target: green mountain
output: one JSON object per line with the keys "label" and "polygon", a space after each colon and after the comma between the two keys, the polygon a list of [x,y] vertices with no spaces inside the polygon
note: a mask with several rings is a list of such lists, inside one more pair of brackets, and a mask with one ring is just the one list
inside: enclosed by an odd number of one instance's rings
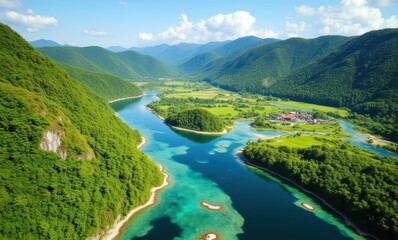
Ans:
{"label": "green mountain", "polygon": [[39,51],[48,56],[55,61],[68,64],[77,67],[92,71],[102,71],[128,80],[137,79],[144,77],[156,78],[176,76],[178,73],[176,69],[152,57],[136,53],[132,51],[128,51],[119,53],[115,53],[99,47],[85,47],[81,48],[77,47],[47,47],[43,48],[39,48]]}
{"label": "green mountain", "polygon": [[239,91],[246,91],[259,92],[262,88],[270,85],[276,81],[288,75],[295,70],[327,55],[349,40],[350,38],[339,36],[326,36],[313,39],[292,38],[287,40],[271,43],[248,51],[236,58],[221,64],[215,64],[206,70],[212,72],[206,79],[213,84],[229,89]]}
{"label": "green mountain", "polygon": [[191,59],[183,64],[179,66],[179,68],[186,72],[190,73],[194,73],[199,72],[206,66],[212,62],[216,61],[216,60],[221,58],[222,57],[218,54],[214,52],[208,52],[196,56]]}
{"label": "green mountain", "polygon": [[192,130],[202,131],[209,132],[222,132],[225,126],[221,119],[217,116],[204,109],[191,109],[182,111],[168,117],[165,121],[172,126],[184,128]]}
{"label": "green mountain", "polygon": [[72,78],[79,81],[84,85],[95,91],[99,95],[107,101],[128,97],[139,96],[144,93],[136,86],[132,83],[128,81],[112,75],[104,73],[94,72],[75,67],[65,64],[61,64],[62,68],[67,71]]}
{"label": "green mountain", "polygon": [[253,49],[271,43],[281,41],[278,39],[269,38],[263,39],[253,36],[248,36],[246,37],[239,38],[213,50],[215,52],[219,54],[220,56],[225,57],[233,55],[237,53],[243,54],[245,52],[251,49]]}
{"label": "green mountain", "polygon": [[384,29],[386,30],[373,31],[365,34],[350,41],[341,47],[335,52],[316,62],[295,72],[291,75],[269,87],[265,92],[275,95],[303,101],[335,106],[342,106],[351,108],[354,112],[362,114],[367,114],[382,125],[372,127],[374,131],[394,140],[398,141],[398,60],[398,29]]}
{"label": "green mountain", "polygon": [[160,45],[141,48],[133,48],[134,51],[154,57],[171,65],[176,66],[191,58],[196,51],[201,45],[197,44],[183,43],[179,43],[181,44],[173,45],[162,44]]}
{"label": "green mountain", "polygon": [[0,23],[0,189],[0,239],[84,239],[102,232],[120,215],[124,215],[133,208],[147,201],[152,187],[161,183],[162,177],[158,167],[135,147],[141,140],[139,133],[132,130],[117,117],[104,99],[75,80],[57,64],[38,52],[6,25]]}
{"label": "green mountain", "polygon": [[209,43],[204,45],[197,50],[192,58],[180,65],[179,64],[179,68],[188,73],[202,73],[212,69],[215,66],[219,66],[226,62],[239,56],[245,52],[260,46],[279,41],[280,40],[274,39],[263,39],[252,36],[244,37],[231,41],[218,43],[218,45],[213,44]]}
{"label": "green mountain", "polygon": [[155,58],[132,51],[125,51],[116,54],[121,60],[129,66],[131,66],[133,70],[143,77],[170,77],[178,75],[178,72],[176,68],[170,66]]}

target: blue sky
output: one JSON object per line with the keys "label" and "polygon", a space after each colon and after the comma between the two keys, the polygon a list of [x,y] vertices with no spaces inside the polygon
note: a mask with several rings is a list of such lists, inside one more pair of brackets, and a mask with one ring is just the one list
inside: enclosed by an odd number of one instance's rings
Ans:
{"label": "blue sky", "polygon": [[60,43],[81,46],[97,45],[104,47],[116,45],[125,47],[154,45],[163,43],[174,44],[182,42],[206,43],[204,42],[230,40],[249,35],[253,35],[264,38],[270,37],[285,39],[291,37],[313,38],[322,35],[359,35],[367,31],[389,27],[398,28],[398,0],[330,0],[318,1],[310,0],[304,1],[298,0],[181,0],[33,0],[0,0],[0,21],[9,25],[29,41],[39,39],[50,39]]}

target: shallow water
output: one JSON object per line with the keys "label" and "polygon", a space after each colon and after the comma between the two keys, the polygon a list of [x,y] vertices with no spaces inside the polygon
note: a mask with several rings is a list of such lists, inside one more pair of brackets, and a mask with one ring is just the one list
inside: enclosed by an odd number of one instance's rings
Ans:
{"label": "shallow water", "polygon": [[[174,130],[165,125],[162,121],[145,108],[146,104],[157,99],[156,92],[147,92],[148,95],[141,99],[125,101],[111,104],[120,117],[131,127],[140,131],[149,142],[141,149],[150,156],[154,161],[163,165],[170,176],[171,185],[158,193],[158,203],[140,213],[127,224],[122,233],[120,239],[197,239],[206,232],[215,232],[223,239],[334,239],[361,239],[361,238],[302,192],[261,171],[249,168],[242,164],[235,155],[236,150],[244,147],[247,141],[257,141],[258,135],[271,136],[283,134],[279,132],[267,131],[259,131],[251,129],[248,121],[236,122],[234,130],[221,137],[203,136]],[[219,211],[212,211],[200,205],[201,200],[214,205],[220,205],[224,208]],[[302,201],[308,203],[315,207],[315,212],[310,211],[301,206]]]}

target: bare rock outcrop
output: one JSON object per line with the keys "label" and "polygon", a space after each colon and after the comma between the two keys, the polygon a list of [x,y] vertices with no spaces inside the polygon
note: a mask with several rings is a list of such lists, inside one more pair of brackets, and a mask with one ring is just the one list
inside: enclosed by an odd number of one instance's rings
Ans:
{"label": "bare rock outcrop", "polygon": [[42,141],[40,144],[40,148],[43,150],[48,151],[52,151],[57,153],[60,154],[61,158],[65,160],[67,158],[67,154],[65,150],[60,149],[61,143],[61,136],[64,134],[63,131],[57,131],[55,132],[50,130],[46,130],[43,136]]}

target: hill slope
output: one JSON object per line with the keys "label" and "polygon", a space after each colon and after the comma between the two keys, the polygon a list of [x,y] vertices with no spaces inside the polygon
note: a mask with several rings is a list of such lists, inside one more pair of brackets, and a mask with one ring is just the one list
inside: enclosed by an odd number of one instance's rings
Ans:
{"label": "hill slope", "polygon": [[306,67],[295,72],[288,77],[276,83],[267,90],[267,92],[278,96],[287,97],[298,100],[335,106],[343,106],[348,107],[361,114],[368,114],[379,122],[386,126],[391,125],[388,129],[383,130],[385,136],[398,141],[398,119],[398,29],[387,29],[370,32],[354,39],[344,45],[335,52],[324,58]]}
{"label": "hill slope", "polygon": [[142,77],[153,77],[157,78],[162,77],[169,77],[177,75],[178,73],[175,69],[152,57],[129,51],[119,53],[115,53],[99,47],[86,47],[82,48],[74,47],[45,47],[38,50],[58,62],[65,63],[77,67],[92,71],[101,71],[129,80],[134,79],[138,79]]}
{"label": "hill slope", "polygon": [[84,85],[95,91],[99,95],[107,101],[109,101],[121,98],[139,96],[144,93],[136,86],[132,83],[115,76],[111,75],[105,73],[93,72],[76,67],[71,66],[66,64],[61,64],[62,68],[69,73],[72,78],[79,81]]}
{"label": "hill slope", "polygon": [[84,239],[99,232],[114,222],[118,215],[125,214],[134,207],[148,201],[150,187],[160,184],[162,176],[157,166],[135,147],[141,140],[137,131],[133,131],[116,117],[106,102],[92,91],[87,90],[79,83],[74,80],[59,66],[38,52],[7,26],[0,23],[0,194],[0,239]]}
{"label": "hill slope", "polygon": [[262,88],[270,85],[274,82],[288,75],[295,70],[327,55],[350,39],[346,37],[336,36],[325,36],[314,39],[309,39],[293,38],[286,40],[272,43],[253,49],[230,61],[226,62],[221,65],[217,64],[213,65],[208,71],[213,72],[207,79],[211,83],[233,90],[242,91],[261,92]]}

